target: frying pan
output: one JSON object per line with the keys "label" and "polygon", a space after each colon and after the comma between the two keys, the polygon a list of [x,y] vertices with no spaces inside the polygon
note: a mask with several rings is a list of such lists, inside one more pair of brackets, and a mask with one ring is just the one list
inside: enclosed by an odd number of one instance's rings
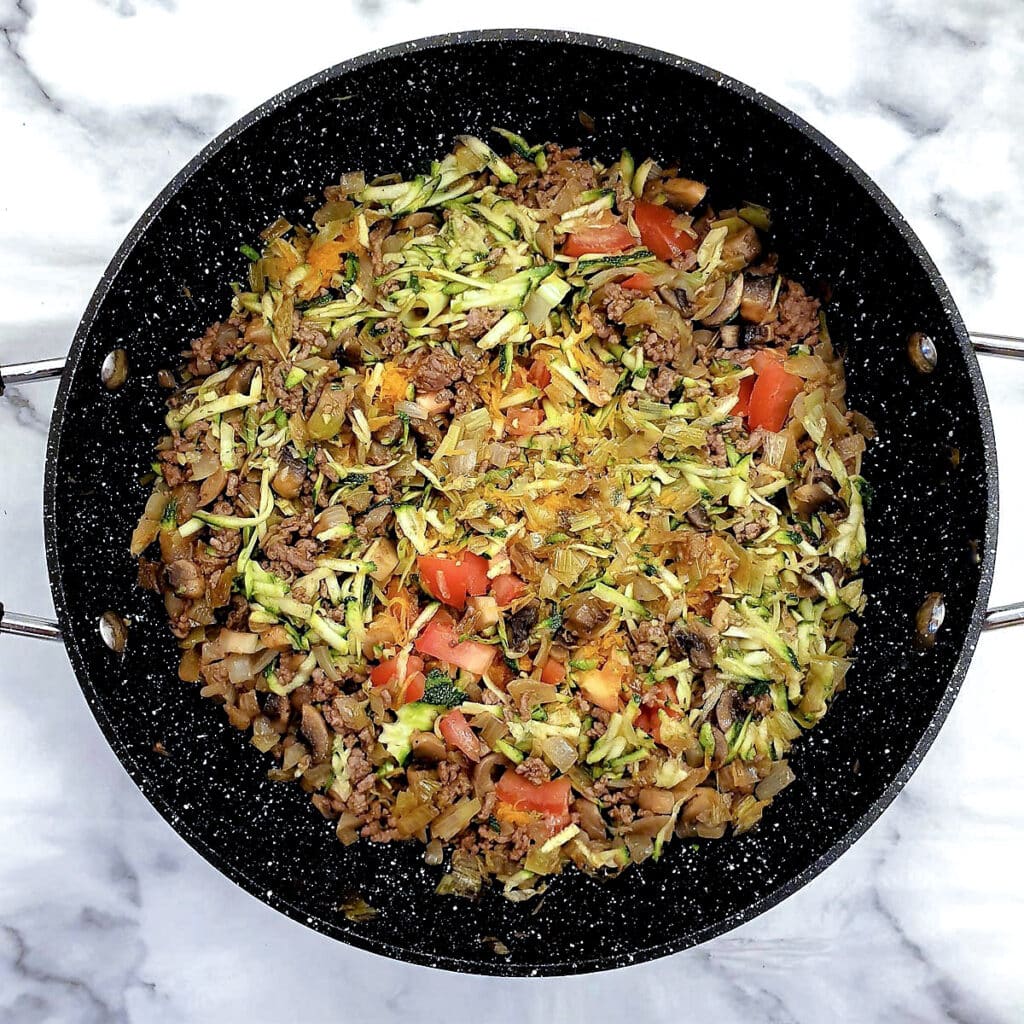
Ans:
{"label": "frying pan", "polygon": [[[329,69],[282,93],[229,128],[173,179],[127,236],[92,297],[67,358],[6,368],[8,385],[61,374],[48,445],[44,493],[46,550],[57,623],[8,613],[1,626],[11,632],[62,639],[86,699],[116,756],[155,808],[202,856],[256,897],[326,935],[393,958],[460,971],[516,975],[596,971],[653,958],[693,945],[751,919],[813,878],[857,839],[904,785],[935,737],[958,691],[982,628],[1024,621],[1024,604],[986,612],[997,541],[997,468],[991,417],[972,342],[943,281],[912,231],[874,183],[835,146],[789,111],[742,85],[698,64],[631,44],[567,33],[491,31],[432,38],[375,52]],[[138,589],[127,541],[147,495],[139,482],[164,425],[156,372],[228,308],[227,282],[244,274],[239,248],[279,215],[308,223],[322,187],[344,170],[411,171],[444,151],[459,132],[486,135],[495,124],[611,161],[622,148],[680,164],[687,175],[710,183],[717,206],[752,199],[771,207],[776,224],[770,240],[791,275],[830,293],[829,327],[846,357],[850,401],[879,427],[863,470],[876,491],[869,517],[868,604],[847,686],[824,721],[798,744],[792,759],[798,776],[751,834],[696,846],[675,843],[663,858],[604,882],[567,870],[539,903],[510,904],[494,891],[473,902],[434,895],[439,869],[426,867],[418,843],[342,846],[299,788],[267,781],[268,760],[176,675],[177,651],[158,598]],[[942,594],[946,614],[929,647],[915,642],[915,617],[927,594]],[[911,332],[925,332],[936,355],[933,372],[921,373],[907,356]],[[118,655],[98,623],[109,609],[128,620],[128,646]],[[126,351],[130,370],[121,388],[107,388],[101,368],[113,349]],[[981,350],[1021,357],[1024,342],[988,336],[974,338]],[[370,921],[350,921],[340,905],[356,893],[378,911]]]}

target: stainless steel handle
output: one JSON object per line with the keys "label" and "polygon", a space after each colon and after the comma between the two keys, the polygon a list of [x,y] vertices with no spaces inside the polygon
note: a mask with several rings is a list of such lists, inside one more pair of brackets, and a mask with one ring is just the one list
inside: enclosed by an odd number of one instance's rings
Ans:
{"label": "stainless steel handle", "polygon": [[[58,358],[14,364],[0,368],[0,397],[4,394],[6,384],[15,385],[59,377],[63,371],[66,359]],[[34,616],[5,613],[0,602],[0,632],[41,639],[62,641],[62,634],[56,621]],[[976,351],[981,354],[1024,359],[1024,338],[980,332],[971,332],[969,336]],[[988,609],[983,626],[986,631],[1024,624],[1024,603]]]}
{"label": "stainless steel handle", "polygon": [[12,364],[5,367],[0,366],[0,397],[4,394],[7,385],[16,385],[60,377],[63,372],[67,359],[61,358],[41,360]]}
{"label": "stainless steel handle", "polygon": [[[12,364],[0,368],[0,397],[4,394],[7,385],[17,385],[59,377],[64,370],[66,359],[62,357]],[[53,641],[62,641],[62,634],[58,623],[51,619],[5,611],[3,604],[0,601],[0,633],[7,633],[20,636]]]}
{"label": "stainless steel handle", "polygon": [[997,334],[970,332],[969,336],[975,351],[980,354],[993,355],[1008,358],[1024,358],[1024,338]]}
{"label": "stainless steel handle", "polygon": [[0,633],[7,633],[22,636],[53,641],[62,641],[63,637],[58,623],[54,620],[28,615],[23,615],[15,613],[5,613],[4,605],[0,602]]}

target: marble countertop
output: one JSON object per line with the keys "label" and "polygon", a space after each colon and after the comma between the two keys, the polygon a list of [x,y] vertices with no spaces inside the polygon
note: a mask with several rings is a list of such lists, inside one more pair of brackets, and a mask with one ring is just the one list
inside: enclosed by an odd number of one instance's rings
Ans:
{"label": "marble countertop", "polygon": [[[560,1021],[676,1020],[682,998],[686,1019],[816,1023],[824,1021],[1003,1022],[1024,1020],[1021,758],[1015,708],[1023,630],[984,635],[963,691],[930,754],[895,803],[855,847],[806,888],[753,922],[694,950],[621,972],[579,978],[521,981],[464,977],[402,965],[335,944],[266,908],[228,882],[177,837],[134,787],[104,742],[59,647],[4,637],[0,646],[0,1022],[231,1021],[302,1018],[388,1022],[409,1018]],[[1024,334],[1019,305],[1024,258],[1024,9],[1019,0],[797,0],[771,8],[741,0],[726,8],[649,3],[642,25],[623,25],[620,5],[522,0],[511,10],[474,3],[403,0],[225,4],[195,0],[0,0],[0,363],[62,354],[105,264],[132,223],[171,175],[219,131],[263,99],[320,68],[378,46],[443,31],[514,24],[614,34],[690,56],[746,81],[797,111],[838,143],[881,184],[923,238],[973,330]],[[50,614],[41,525],[41,482],[52,385],[11,388],[0,409],[0,599],[21,612]],[[1003,527],[993,600],[1000,604],[1024,598],[1024,538],[1009,526],[1021,512],[1024,490],[1008,442],[1024,428],[1024,366],[990,360],[984,368],[1002,453]],[[263,981],[269,963],[285,985]]]}

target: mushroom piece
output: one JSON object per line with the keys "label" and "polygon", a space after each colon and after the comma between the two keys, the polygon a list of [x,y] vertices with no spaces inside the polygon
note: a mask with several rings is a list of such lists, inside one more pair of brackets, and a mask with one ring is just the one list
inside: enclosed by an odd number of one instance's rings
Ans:
{"label": "mushroom piece", "polygon": [[506,633],[508,641],[508,651],[511,656],[518,657],[526,653],[533,630],[539,618],[539,604],[534,602],[520,609],[508,617],[506,621]]}
{"label": "mushroom piece", "polygon": [[718,644],[718,635],[711,627],[696,619],[685,621],[680,619],[673,624],[669,637],[669,649],[673,657],[677,659],[687,658],[694,669],[701,670],[711,669],[714,665],[714,657]]}
{"label": "mushroom piece", "polygon": [[790,502],[795,512],[804,519],[808,518],[820,510],[830,514],[844,513],[848,510],[845,502],[835,494],[831,488],[821,481],[804,484],[793,489],[790,495]]}
{"label": "mushroom piece", "polygon": [[707,186],[700,182],[685,178],[672,178],[663,182],[662,187],[671,206],[688,211],[697,206],[704,198],[707,192]]}
{"label": "mushroom piece", "polygon": [[496,772],[504,770],[506,762],[500,754],[492,752],[484,756],[475,766],[472,771],[472,779],[475,796],[482,801],[494,789]]}
{"label": "mushroom piece", "polygon": [[303,735],[309,742],[315,763],[322,763],[326,761],[330,753],[330,732],[320,711],[311,703],[307,703],[302,706],[302,713],[300,729]]}
{"label": "mushroom piece", "polygon": [[168,582],[175,593],[180,597],[191,599],[202,597],[205,591],[205,583],[195,563],[188,559],[179,559],[170,563],[166,568]]}
{"label": "mushroom piece", "polygon": [[232,371],[225,384],[226,393],[239,393],[248,392],[257,367],[257,362],[247,361],[240,364]]}
{"label": "mushroom piece", "polygon": [[772,279],[768,277],[755,277],[749,275],[745,278],[740,306],[740,315],[743,320],[755,324],[761,324],[766,320],[771,310],[774,291]]}
{"label": "mushroom piece", "polygon": [[273,490],[282,497],[288,499],[293,499],[298,497],[305,482],[307,469],[306,464],[287,451],[283,453],[281,464],[271,483]]}
{"label": "mushroom piece", "polygon": [[599,809],[594,802],[578,797],[573,803],[573,810],[579,814],[579,824],[589,837],[593,839],[603,840],[607,838],[607,827]]}
{"label": "mushroom piece", "polygon": [[734,704],[736,696],[736,691],[732,689],[728,688],[723,691],[715,708],[716,721],[719,727],[723,732],[727,732],[731,727],[735,720]]}
{"label": "mushroom piece", "polygon": [[723,243],[722,260],[726,267],[737,268],[744,266],[754,261],[761,252],[761,243],[756,229],[749,224],[737,231],[730,233]]}
{"label": "mushroom piece", "polygon": [[447,755],[447,750],[443,741],[432,732],[418,731],[412,734],[411,741],[412,754],[415,759],[429,763],[437,763],[445,759]]}
{"label": "mushroom piece", "polygon": [[724,323],[734,315],[740,307],[744,288],[744,274],[738,274],[727,287],[720,303],[712,312],[703,316],[702,323],[708,326],[716,326]]}
{"label": "mushroom piece", "polygon": [[264,700],[263,714],[282,732],[287,726],[291,711],[291,705],[287,696],[275,693],[269,693]]}
{"label": "mushroom piece", "polygon": [[605,623],[610,616],[611,612],[608,606],[598,598],[581,595],[575,595],[568,599],[563,607],[563,627],[578,637],[588,637]]}
{"label": "mushroom piece", "polygon": [[713,528],[713,522],[707,510],[701,505],[697,505],[686,512],[685,517],[688,523],[695,529],[701,532],[710,532]]}

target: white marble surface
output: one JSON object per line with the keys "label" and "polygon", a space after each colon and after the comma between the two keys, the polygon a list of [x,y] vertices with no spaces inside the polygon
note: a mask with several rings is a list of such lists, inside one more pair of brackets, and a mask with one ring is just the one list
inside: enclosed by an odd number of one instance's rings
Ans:
{"label": "white marble surface", "polygon": [[[0,1022],[354,1020],[616,1021],[638,1020],[995,1022],[1024,1020],[1021,758],[1018,716],[1022,631],[984,636],[964,690],[930,755],[893,806],[854,849],[803,891],[750,924],[698,949],[627,971],[576,979],[513,981],[461,977],[392,963],[333,943],[272,912],[225,880],[178,839],[131,784],[95,727],[59,647],[2,638],[0,663]],[[515,5],[389,0],[336,3],[188,0],[0,0],[0,362],[63,353],[102,268],[131,224],[166,180],[216,132],[277,90],[327,65],[377,46],[441,31],[508,24],[585,29],[672,49],[741,78],[792,107],[834,139],[878,180],[926,242],[973,329],[1024,333],[1019,307],[1024,258],[1024,8],[1020,0],[843,0],[717,5],[647,4],[642,25],[623,23],[624,5],[524,0]],[[42,550],[41,479],[51,386],[14,389],[0,405],[0,595],[10,608],[43,614],[51,611]],[[1024,598],[1024,544],[1017,529],[1024,491],[1010,439],[1024,427],[1024,368],[1001,362],[984,367],[1002,450],[1003,529],[994,597],[998,603]],[[268,964],[286,984],[264,983]]]}

